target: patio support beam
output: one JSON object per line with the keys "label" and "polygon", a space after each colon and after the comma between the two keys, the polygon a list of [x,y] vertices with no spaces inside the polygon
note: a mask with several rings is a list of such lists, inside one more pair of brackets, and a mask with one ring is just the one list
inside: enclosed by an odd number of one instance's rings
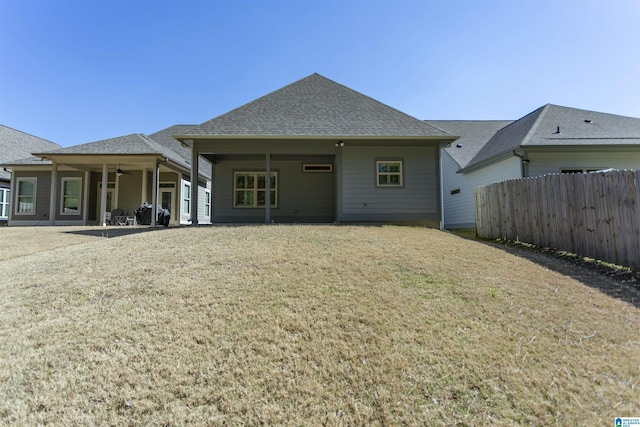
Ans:
{"label": "patio support beam", "polygon": [[199,166],[199,148],[198,144],[194,141],[192,141],[191,172],[190,178],[191,182],[191,204],[190,209],[191,225],[198,225],[198,188]]}
{"label": "patio support beam", "polygon": [[88,198],[89,192],[89,185],[90,173],[89,171],[85,171],[84,175],[83,192],[83,221],[84,225],[87,225],[88,217],[88,210],[89,196]]}
{"label": "patio support beam", "polygon": [[146,167],[142,169],[142,180],[141,199],[140,204],[146,203],[148,201],[147,192],[147,171]]}
{"label": "patio support beam", "polygon": [[271,224],[271,203],[270,199],[271,189],[271,182],[270,178],[271,174],[271,153],[267,151],[265,158],[265,224]]}
{"label": "patio support beam", "polygon": [[158,198],[159,176],[159,171],[160,165],[156,160],[153,171],[152,192],[152,205],[151,222],[151,226],[154,227],[156,226],[156,221],[158,209]]}
{"label": "patio support beam", "polygon": [[106,211],[107,197],[108,177],[108,173],[107,164],[103,162],[102,178],[101,199],[100,208],[101,206],[100,218],[100,222],[102,226],[106,226]]}
{"label": "patio support beam", "polygon": [[50,195],[49,218],[51,225],[55,225],[56,198],[57,176],[57,165],[55,161],[52,161],[51,184]]}

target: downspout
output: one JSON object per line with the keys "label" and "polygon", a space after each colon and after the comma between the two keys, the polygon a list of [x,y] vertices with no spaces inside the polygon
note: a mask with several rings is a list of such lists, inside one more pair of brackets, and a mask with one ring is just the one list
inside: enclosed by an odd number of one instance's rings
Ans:
{"label": "downspout", "polygon": [[520,161],[521,167],[521,178],[525,178],[526,177],[525,172],[525,165],[529,163],[529,160],[524,157],[524,154],[518,154],[517,151],[519,149],[514,149],[513,152],[514,156],[520,158],[521,162]]}
{"label": "downspout", "polygon": [[447,143],[440,143],[438,147],[439,147],[439,176],[440,184],[439,182],[440,192],[440,230],[445,230],[445,226],[444,217],[445,219],[444,210],[444,191],[443,168],[443,155],[442,150],[451,146],[451,142]]}

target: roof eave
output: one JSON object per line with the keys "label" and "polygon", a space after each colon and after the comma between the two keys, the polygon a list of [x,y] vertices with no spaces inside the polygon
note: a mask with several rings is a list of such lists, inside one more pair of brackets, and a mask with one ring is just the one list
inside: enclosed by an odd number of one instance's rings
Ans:
{"label": "roof eave", "polygon": [[188,140],[217,139],[246,139],[279,140],[325,140],[330,141],[338,139],[351,140],[442,140],[453,141],[457,140],[460,136],[450,135],[404,135],[400,136],[392,135],[383,136],[377,135],[263,135],[245,134],[241,135],[235,134],[230,134],[226,135],[173,135],[174,138],[186,144]]}
{"label": "roof eave", "polygon": [[506,159],[510,157],[514,156],[513,150],[507,151],[478,163],[462,168],[457,172],[462,173],[466,173],[474,171],[489,164]]}

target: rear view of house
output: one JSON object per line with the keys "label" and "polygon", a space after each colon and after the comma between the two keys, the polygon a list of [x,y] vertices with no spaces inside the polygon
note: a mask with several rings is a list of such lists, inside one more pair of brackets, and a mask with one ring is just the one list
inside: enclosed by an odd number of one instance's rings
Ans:
{"label": "rear view of house", "polygon": [[[413,222],[439,226],[441,221],[440,174],[440,149],[457,138],[450,134],[317,74],[313,74],[285,87],[191,129],[175,137],[193,149],[191,169],[197,170],[200,157],[213,164],[213,185],[212,222],[304,222],[371,221]],[[192,215],[192,222],[197,223],[198,219]]]}

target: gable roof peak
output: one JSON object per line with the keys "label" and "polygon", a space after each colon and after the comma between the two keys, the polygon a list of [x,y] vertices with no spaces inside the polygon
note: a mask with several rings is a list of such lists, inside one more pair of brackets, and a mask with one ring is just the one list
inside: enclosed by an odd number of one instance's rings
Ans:
{"label": "gable roof peak", "polygon": [[302,137],[335,138],[346,137],[405,137],[454,139],[450,135],[418,119],[384,104],[374,99],[316,73],[305,77],[191,129],[179,137],[186,139],[191,136],[196,137]]}

